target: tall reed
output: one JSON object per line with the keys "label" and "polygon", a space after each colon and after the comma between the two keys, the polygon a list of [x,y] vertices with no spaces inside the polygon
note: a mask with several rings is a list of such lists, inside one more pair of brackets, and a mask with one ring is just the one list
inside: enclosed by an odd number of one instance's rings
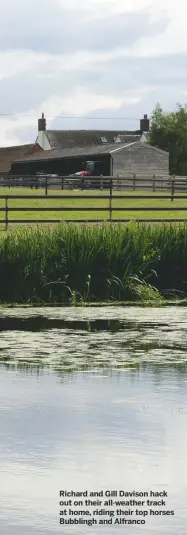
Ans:
{"label": "tall reed", "polygon": [[131,224],[125,225],[115,225],[107,224],[91,226],[81,226],[65,223],[52,229],[37,228],[36,230],[29,229],[10,232],[0,237],[0,303],[24,303],[35,302],[75,304],[79,301],[86,302],[117,300],[146,300],[158,299],[162,296],[185,296],[187,292],[187,227],[171,224],[156,226]]}

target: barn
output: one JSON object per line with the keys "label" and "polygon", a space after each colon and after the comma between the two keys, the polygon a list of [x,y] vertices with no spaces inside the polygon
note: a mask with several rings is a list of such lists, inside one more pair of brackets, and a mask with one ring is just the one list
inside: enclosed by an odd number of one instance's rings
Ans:
{"label": "barn", "polygon": [[37,173],[52,174],[56,174],[60,176],[67,176],[83,169],[87,161],[92,161],[96,162],[98,171],[96,175],[125,177],[134,174],[144,176],[150,176],[155,175],[160,177],[169,175],[169,153],[161,150],[147,143],[136,141],[125,143],[121,138],[120,141],[110,144],[106,143],[98,146],[89,146],[59,149],[60,150],[46,150],[33,155],[26,156],[11,163],[11,173],[14,175],[36,175]]}

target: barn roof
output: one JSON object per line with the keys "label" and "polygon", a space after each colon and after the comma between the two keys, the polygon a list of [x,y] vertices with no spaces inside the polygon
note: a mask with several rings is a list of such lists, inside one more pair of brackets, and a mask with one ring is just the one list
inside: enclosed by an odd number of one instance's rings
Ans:
{"label": "barn roof", "polygon": [[[139,147],[143,148],[145,145],[137,141],[129,143],[119,143],[107,144],[92,146],[78,147],[54,150],[43,151],[29,156],[29,155],[22,158],[14,161],[13,163],[24,163],[28,162],[59,159],[66,158],[77,158],[82,156],[90,157],[102,155],[106,154],[107,155],[116,153],[129,147],[134,147],[134,149]],[[146,147],[150,150],[156,151],[162,154],[166,153],[157,147],[146,144]]]}
{"label": "barn roof", "polygon": [[92,156],[102,154],[109,154],[115,151],[121,150],[133,144],[133,145],[137,142],[130,144],[116,144],[117,143],[100,145],[95,146],[75,147],[71,149],[69,148],[65,149],[53,150],[44,151],[40,153],[29,156],[29,155],[15,161],[21,162],[32,161],[38,161],[56,159],[66,158],[70,158],[82,156]]}

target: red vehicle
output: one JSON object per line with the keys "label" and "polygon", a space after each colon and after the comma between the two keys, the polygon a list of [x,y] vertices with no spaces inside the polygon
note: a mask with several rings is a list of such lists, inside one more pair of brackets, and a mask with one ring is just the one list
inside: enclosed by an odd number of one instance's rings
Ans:
{"label": "red vehicle", "polygon": [[84,171],[85,170],[77,172],[72,176],[84,176],[82,177],[87,176],[85,177],[89,176],[93,176],[92,175],[91,171],[86,170]]}
{"label": "red vehicle", "polygon": [[91,177],[96,177],[103,176],[105,172],[101,172],[104,171],[103,167],[103,163],[99,161],[87,161],[82,163],[82,169],[70,175],[70,176],[75,178],[71,181],[71,184],[68,180],[67,184],[71,185],[71,189],[78,188],[83,189],[83,185],[85,190],[85,188],[91,188],[92,185],[96,188],[100,186],[96,185],[94,186],[94,182],[90,181]]}
{"label": "red vehicle", "polygon": [[85,177],[94,176],[101,176],[102,174],[102,162],[96,161],[86,161],[86,163],[83,163],[82,166],[82,170],[78,171],[77,172],[72,174],[71,176],[81,176]]}

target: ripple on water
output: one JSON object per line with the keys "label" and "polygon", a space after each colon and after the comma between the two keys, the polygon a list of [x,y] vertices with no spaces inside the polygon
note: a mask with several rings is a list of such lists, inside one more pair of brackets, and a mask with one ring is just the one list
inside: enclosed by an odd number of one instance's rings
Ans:
{"label": "ripple on water", "polygon": [[187,365],[187,308],[170,307],[166,308],[117,307],[45,308],[26,308],[2,308],[0,312],[0,363],[7,367],[25,367],[49,368],[60,372],[75,370],[87,370],[97,368],[123,368],[149,364],[156,365]]}

